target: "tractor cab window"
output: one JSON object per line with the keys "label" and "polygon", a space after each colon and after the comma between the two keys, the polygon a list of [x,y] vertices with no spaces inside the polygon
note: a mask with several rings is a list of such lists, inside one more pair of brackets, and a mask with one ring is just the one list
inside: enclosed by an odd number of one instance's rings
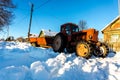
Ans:
{"label": "tractor cab window", "polygon": [[65,27],[62,27],[61,31],[64,32],[65,31]]}
{"label": "tractor cab window", "polygon": [[76,26],[72,26],[72,32],[79,32],[79,28]]}
{"label": "tractor cab window", "polygon": [[66,28],[66,33],[69,35],[71,35],[71,32],[70,25],[67,25]]}

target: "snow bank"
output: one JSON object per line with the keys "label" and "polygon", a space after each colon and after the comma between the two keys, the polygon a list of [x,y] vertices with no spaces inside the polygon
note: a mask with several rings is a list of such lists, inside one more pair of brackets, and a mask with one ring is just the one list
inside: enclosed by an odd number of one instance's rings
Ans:
{"label": "snow bank", "polygon": [[40,61],[35,61],[37,62],[32,63],[30,68],[32,75],[32,79],[35,80],[48,80],[49,73],[47,72],[45,68]]}
{"label": "snow bank", "polygon": [[0,45],[0,80],[90,80],[88,79],[95,80],[119,80],[120,72],[120,52],[119,52],[116,54],[111,53],[105,58],[98,58],[92,57],[91,59],[87,59],[89,60],[80,57],[76,57],[75,53],[73,54],[69,54],[61,53],[61,54],[52,52],[52,49],[36,48],[30,46],[30,44],[24,43],[20,43],[12,42],[8,43],[4,42],[1,42]]}
{"label": "snow bank", "polygon": [[[90,80],[88,79],[95,80],[117,80],[117,79],[119,80],[120,72],[120,65],[119,61],[120,61],[120,57],[119,55],[117,55],[114,57],[113,58],[109,58],[109,57],[103,59],[101,58],[96,58],[87,60],[79,57],[75,57],[75,55],[66,55],[63,53],[59,55],[54,58],[51,58],[47,60],[48,61],[42,63],[39,61],[33,63],[32,66],[35,64],[37,64],[38,67],[34,69],[36,70],[34,71],[38,71],[40,74],[36,74],[40,76],[42,74],[40,73],[46,74],[46,76],[42,76],[42,80],[81,80],[79,79],[84,80]],[[39,79],[37,75],[35,79],[36,80],[40,80],[40,78]],[[119,56],[119,59],[115,57],[118,56],[117,57]],[[71,58],[74,57],[73,59]]]}
{"label": "snow bank", "polygon": [[28,79],[27,75],[28,77],[27,73],[28,75],[28,71],[29,69],[25,66],[18,67],[12,66],[8,66],[10,67],[6,67],[0,70],[0,80],[28,80]]}

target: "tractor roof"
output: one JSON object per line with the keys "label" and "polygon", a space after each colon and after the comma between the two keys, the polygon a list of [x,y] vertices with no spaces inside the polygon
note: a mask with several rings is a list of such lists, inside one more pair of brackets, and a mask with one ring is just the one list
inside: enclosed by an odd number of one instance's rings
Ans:
{"label": "tractor roof", "polygon": [[66,23],[62,25],[61,26],[61,27],[65,27],[67,25],[79,26],[74,23]]}

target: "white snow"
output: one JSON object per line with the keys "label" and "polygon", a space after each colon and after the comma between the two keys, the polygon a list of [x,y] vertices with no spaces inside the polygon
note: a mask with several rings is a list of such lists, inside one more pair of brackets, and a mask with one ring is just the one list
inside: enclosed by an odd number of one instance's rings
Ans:
{"label": "white snow", "polygon": [[42,31],[43,31],[45,36],[51,36],[52,37],[56,35],[58,33],[48,30],[42,29]]}
{"label": "white snow", "polygon": [[93,57],[89,59],[85,59],[80,57],[78,57],[74,54],[76,53],[70,54],[61,53],[61,54],[53,52],[53,50],[52,49],[38,48],[32,47],[29,43],[11,42],[0,42],[0,80],[120,80],[120,52],[116,53],[117,54],[112,53],[108,53],[110,54],[105,58],[97,58],[93,56]]}

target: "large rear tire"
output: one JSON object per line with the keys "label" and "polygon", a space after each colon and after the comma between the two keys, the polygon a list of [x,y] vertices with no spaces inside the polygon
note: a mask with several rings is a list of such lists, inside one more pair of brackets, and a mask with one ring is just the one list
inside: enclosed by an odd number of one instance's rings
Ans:
{"label": "large rear tire", "polygon": [[92,51],[93,53],[92,47],[89,43],[85,41],[80,41],[82,42],[78,42],[76,46],[76,54],[79,56],[87,59],[91,57],[92,55]]}
{"label": "large rear tire", "polygon": [[53,43],[52,47],[55,52],[64,52],[65,44],[65,39],[64,35],[59,33],[59,34],[56,35],[53,41]]}

